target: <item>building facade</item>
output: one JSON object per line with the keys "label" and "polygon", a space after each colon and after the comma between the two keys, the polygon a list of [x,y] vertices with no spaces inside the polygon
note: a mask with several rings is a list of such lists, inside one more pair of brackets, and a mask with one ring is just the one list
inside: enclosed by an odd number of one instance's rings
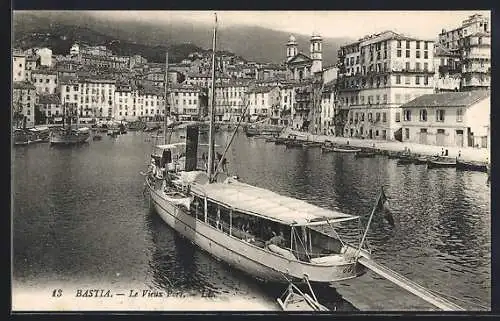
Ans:
{"label": "building facade", "polygon": [[56,71],[52,70],[33,70],[31,73],[31,80],[33,84],[36,88],[39,94],[55,94],[58,88],[58,76]]}
{"label": "building facade", "polygon": [[22,53],[14,51],[12,57],[12,70],[13,74],[12,76],[13,82],[21,82],[25,80],[26,80],[26,75],[25,71],[26,67],[26,57],[24,53]]}
{"label": "building facade", "polygon": [[254,86],[248,89],[247,93],[248,109],[247,115],[248,115],[251,122],[262,120],[267,118],[271,119],[277,119],[276,114],[276,110],[279,109],[280,103],[280,92],[279,87],[275,86],[271,87],[259,86]]}
{"label": "building facade", "polygon": [[37,103],[37,99],[38,97],[36,89],[34,85],[26,81],[21,82],[14,82],[13,87],[12,106],[13,120],[13,124],[15,127],[19,127],[23,126],[23,121],[28,128],[35,126],[35,107]]}
{"label": "building facade", "polygon": [[452,146],[467,147],[488,148],[489,142],[490,120],[490,93],[486,90],[478,91],[439,93],[421,96],[402,106],[403,114],[403,142],[409,142],[441,146]]}
{"label": "building facade", "polygon": [[439,36],[439,44],[447,49],[458,53],[460,57],[461,79],[461,90],[487,89],[491,86],[491,26],[489,18],[479,14],[475,14],[465,19],[459,27],[449,31],[443,29]]}
{"label": "building facade", "polygon": [[113,118],[115,108],[114,101],[116,86],[116,81],[114,80],[98,78],[82,78],[79,80],[80,98],[78,106],[78,110],[87,121],[91,119],[102,120],[109,120]]}
{"label": "building facade", "polygon": [[434,42],[407,37],[391,31],[381,33],[366,37],[353,44],[341,47],[339,51],[339,77],[337,81],[338,97],[340,107],[348,112],[344,129],[344,136],[374,139],[391,140],[401,140],[401,105],[419,96],[434,93]]}
{"label": "building facade", "polygon": [[48,124],[53,124],[58,123],[62,121],[62,112],[61,108],[60,97],[56,94],[40,94],[38,101],[38,107],[41,113],[43,113]]}

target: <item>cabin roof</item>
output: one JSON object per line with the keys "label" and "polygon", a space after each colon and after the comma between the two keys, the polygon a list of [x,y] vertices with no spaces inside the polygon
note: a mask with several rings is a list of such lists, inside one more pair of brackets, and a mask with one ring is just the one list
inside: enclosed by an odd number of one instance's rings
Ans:
{"label": "cabin roof", "polygon": [[[232,180],[227,180],[223,183],[202,184],[193,186],[193,191],[198,190],[214,201],[222,204],[239,211],[252,214],[288,225],[306,225],[309,223],[343,218],[356,219],[356,216],[335,211],[319,207],[308,203],[304,201],[278,194],[269,190]],[[193,175],[194,172],[190,172],[183,175],[184,180],[188,180],[196,181],[201,174]]]}

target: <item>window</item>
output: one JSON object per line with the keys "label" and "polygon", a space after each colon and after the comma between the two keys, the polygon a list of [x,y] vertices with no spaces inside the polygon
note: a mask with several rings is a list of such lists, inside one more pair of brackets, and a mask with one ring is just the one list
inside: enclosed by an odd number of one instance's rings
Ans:
{"label": "window", "polygon": [[400,75],[396,75],[396,84],[401,84],[401,76]]}
{"label": "window", "polygon": [[409,128],[405,128],[405,139],[408,140],[409,140],[410,136]]}
{"label": "window", "polygon": [[429,77],[428,76],[424,76],[424,85],[428,85],[429,83]]}
{"label": "window", "polygon": [[418,85],[420,84],[420,76],[416,76],[415,80],[415,84]]}
{"label": "window", "polygon": [[424,63],[424,71],[428,71],[428,63]]}
{"label": "window", "polygon": [[397,57],[402,57],[402,51],[401,50],[397,50]]}
{"label": "window", "polygon": [[401,120],[400,121],[401,116],[400,118],[400,112],[396,112],[395,115],[395,122],[400,122]]}
{"label": "window", "polygon": [[457,118],[456,116],[456,121],[458,122],[462,122],[463,120],[463,109],[459,108],[460,109],[457,109],[456,114]]}
{"label": "window", "polygon": [[410,49],[410,41],[406,41],[406,49]]}
{"label": "window", "polygon": [[406,78],[405,76],[405,83],[406,85],[410,85],[411,83],[411,77],[407,76]]}
{"label": "window", "polygon": [[387,122],[387,116],[386,112],[383,112],[382,115],[382,120],[383,122]]}
{"label": "window", "polygon": [[416,57],[417,59],[420,58],[420,52],[418,49],[416,52]]}
{"label": "window", "polygon": [[410,58],[410,50],[406,50],[406,58]]}
{"label": "window", "polygon": [[416,41],[416,49],[420,49],[420,41]]}
{"label": "window", "polygon": [[410,70],[410,62],[406,62],[405,65],[405,70],[408,71]]}
{"label": "window", "polygon": [[411,121],[411,110],[404,110],[404,121]]}
{"label": "window", "polygon": [[397,42],[397,48],[401,48],[401,42],[399,39]]}
{"label": "window", "polygon": [[428,42],[424,42],[424,50],[428,50]]}
{"label": "window", "polygon": [[436,121],[439,122],[444,122],[445,116],[445,110],[440,109],[442,110],[437,110],[436,113]]}
{"label": "window", "polygon": [[416,65],[416,70],[419,71],[421,70],[421,63],[417,62]]}
{"label": "window", "polygon": [[386,103],[387,103],[387,94],[384,94],[383,97],[383,102]]}
{"label": "window", "polygon": [[420,112],[420,121],[427,121],[427,110],[423,109],[421,109]]}

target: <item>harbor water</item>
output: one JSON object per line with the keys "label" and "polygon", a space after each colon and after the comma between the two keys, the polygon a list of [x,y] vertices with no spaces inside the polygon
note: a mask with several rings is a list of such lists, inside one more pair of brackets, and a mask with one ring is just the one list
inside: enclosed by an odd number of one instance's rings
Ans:
{"label": "harbor water", "polygon": [[[214,259],[177,235],[153,210],[144,194],[144,178],[139,174],[146,169],[153,142],[148,133],[131,132],[114,138],[105,135],[102,140],[75,147],[52,147],[47,144],[17,146],[12,149],[13,271],[13,289],[39,289],[79,285],[101,289],[104,284],[121,288],[134,287],[173,291],[193,298],[206,297],[263,301],[271,307],[281,289],[254,282],[252,278]],[[365,225],[382,184],[395,220],[394,229],[376,216],[367,237],[375,260],[426,287],[463,301],[453,301],[469,310],[480,310],[491,305],[491,271],[490,190],[484,173],[459,171],[444,168],[428,170],[425,165],[397,165],[397,161],[380,156],[356,160],[352,154],[322,153],[319,148],[291,149],[255,138],[249,138],[240,132],[227,153],[229,173],[239,176],[242,181],[321,206],[360,216]],[[425,309],[429,307],[416,297],[379,278],[370,272],[357,280],[340,282],[337,289],[318,288],[319,300],[330,308],[339,310],[376,309],[380,310]],[[229,139],[230,133],[217,133],[216,142],[222,150]],[[354,302],[367,298],[373,302]],[[178,139],[179,133],[174,133],[173,140]]]}

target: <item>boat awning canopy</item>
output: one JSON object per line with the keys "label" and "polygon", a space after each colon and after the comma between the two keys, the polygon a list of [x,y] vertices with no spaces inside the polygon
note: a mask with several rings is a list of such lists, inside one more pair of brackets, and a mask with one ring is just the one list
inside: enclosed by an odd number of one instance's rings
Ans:
{"label": "boat awning canopy", "polygon": [[241,212],[257,216],[287,225],[296,226],[316,225],[339,222],[358,219],[358,216],[347,214],[313,205],[301,200],[277,194],[271,191],[246,184],[236,181],[231,182],[206,184],[200,185],[196,184],[192,187],[193,191],[200,191],[208,198],[215,202]]}

